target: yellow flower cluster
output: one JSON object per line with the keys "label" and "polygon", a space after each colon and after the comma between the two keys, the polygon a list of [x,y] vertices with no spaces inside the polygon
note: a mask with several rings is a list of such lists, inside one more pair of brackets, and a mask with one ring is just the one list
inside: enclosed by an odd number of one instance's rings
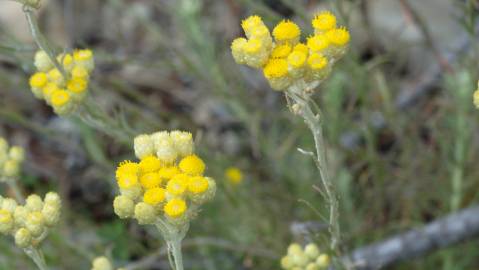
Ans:
{"label": "yellow flower cluster", "polygon": [[116,171],[116,178],[121,194],[114,199],[114,212],[121,218],[135,217],[140,224],[156,224],[159,217],[164,217],[172,224],[186,224],[196,213],[197,208],[203,203],[209,200],[214,196],[216,189],[215,181],[211,178],[203,175],[206,167],[202,159],[194,154],[192,133],[181,131],[161,131],[149,135],[145,134],[137,136],[134,140],[135,155],[141,160],[139,162],[125,161],[120,164]]}
{"label": "yellow flower cluster", "polygon": [[61,209],[61,200],[57,193],[53,192],[49,192],[45,196],[43,200],[37,195],[33,194],[28,197],[24,205],[18,205],[16,201],[10,198],[4,198],[0,196],[0,233],[5,234],[9,234],[14,237],[16,245],[22,248],[26,248],[32,246],[36,246],[45,238],[48,233],[48,228],[55,226],[59,221]]}
{"label": "yellow flower cluster", "polygon": [[0,181],[6,181],[11,179],[19,174],[20,168],[25,156],[23,148],[19,146],[13,146],[9,147],[8,142],[4,138],[0,137]]}
{"label": "yellow flower cluster", "polygon": [[294,23],[285,19],[276,25],[271,34],[259,16],[254,15],[249,17],[242,22],[242,26],[247,38],[236,38],[231,45],[232,55],[237,63],[246,65],[263,70],[263,74],[273,89],[278,90],[284,90],[294,85],[300,85],[312,89],[328,76],[333,65],[346,51],[350,38],[350,34],[346,28],[336,26],[336,17],[327,10],[316,15],[312,21],[312,25],[314,29],[314,35],[309,37],[306,43],[300,42],[301,29]]}
{"label": "yellow flower cluster", "polygon": [[40,99],[44,99],[46,103],[53,107],[54,111],[59,115],[66,115],[72,113],[81,103],[85,97],[88,91],[89,77],[94,67],[93,51],[86,49],[82,50],[75,50],[72,54],[68,53],[63,53],[58,55],[56,60],[63,67],[65,74],[56,68],[50,59],[46,52],[40,50],[35,55],[34,62],[37,72],[31,76],[29,82],[31,90],[36,97]]}
{"label": "yellow flower cluster", "polygon": [[241,183],[243,179],[243,175],[240,169],[236,167],[230,167],[226,169],[225,174],[226,179],[232,184],[235,185],[237,185]]}
{"label": "yellow flower cluster", "polygon": [[288,270],[316,270],[327,269],[330,264],[330,258],[327,254],[321,253],[317,245],[312,243],[305,246],[304,248],[300,245],[296,243],[292,243],[288,248],[287,255],[281,259],[281,268]]}

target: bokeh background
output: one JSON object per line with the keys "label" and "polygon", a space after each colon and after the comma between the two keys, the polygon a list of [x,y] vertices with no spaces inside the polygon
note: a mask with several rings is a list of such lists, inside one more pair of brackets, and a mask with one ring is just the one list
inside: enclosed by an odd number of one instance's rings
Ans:
{"label": "bokeh background", "polygon": [[[418,226],[478,202],[479,181],[478,158],[478,112],[473,106],[471,97],[477,82],[479,51],[476,29],[479,3],[473,0],[261,0],[83,0],[44,0],[38,14],[42,30],[59,51],[83,46],[94,50],[96,62],[91,92],[92,100],[137,134],[165,129],[183,129],[194,133],[199,152],[208,164],[207,172],[217,180],[219,187],[216,197],[193,223],[184,244],[185,269],[233,270],[246,269],[279,269],[279,259],[291,241],[306,243],[313,241],[325,249],[328,245],[324,216],[328,207],[314,187],[319,185],[319,176],[312,160],[297,151],[297,147],[308,150],[314,147],[309,131],[303,122],[289,112],[283,95],[270,89],[260,72],[235,64],[229,50],[230,42],[242,33],[239,22],[251,14],[261,15],[270,28],[285,17],[303,26],[303,38],[312,33],[310,21],[316,11],[331,9],[352,33],[350,51],[335,68],[331,76],[314,97],[323,111],[331,172],[340,196],[344,251],[351,250]],[[0,0],[0,135],[26,148],[27,157],[20,183],[25,193],[57,190],[65,201],[62,223],[43,244],[48,264],[54,269],[89,269],[92,257],[108,254],[118,267],[131,263],[131,269],[169,269],[163,243],[153,228],[141,227],[132,221],[119,220],[112,212],[112,199],[115,193],[114,168],[119,161],[133,158],[132,142],[92,128],[76,118],[59,118],[48,106],[33,97],[28,86],[28,77],[34,70],[32,60],[36,51],[20,4],[7,0]],[[471,240],[393,266],[387,269],[478,269],[479,265],[477,240]],[[8,237],[0,237],[0,269],[33,269],[33,265]],[[243,181],[237,186],[226,180],[225,170],[233,165],[243,172]],[[2,185],[2,195],[11,192]]]}

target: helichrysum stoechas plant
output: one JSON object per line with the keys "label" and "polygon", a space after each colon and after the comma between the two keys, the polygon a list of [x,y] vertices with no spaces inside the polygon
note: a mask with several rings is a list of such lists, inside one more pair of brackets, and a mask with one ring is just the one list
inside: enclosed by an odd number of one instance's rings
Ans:
{"label": "helichrysum stoechas plant", "polygon": [[135,218],[139,224],[154,224],[158,229],[168,244],[168,248],[174,259],[174,269],[179,270],[183,269],[181,253],[181,242],[189,227],[190,220],[196,216],[201,205],[213,198],[216,190],[216,185],[213,179],[204,175],[206,166],[202,159],[194,153],[194,145],[191,133],[182,131],[161,131],[149,135],[145,134],[137,136],[134,140],[134,150],[139,162],[125,161],[120,164],[116,171],[116,178],[121,194],[114,199],[114,211],[121,218]]}
{"label": "helichrysum stoechas plant", "polygon": [[234,185],[239,185],[243,180],[243,175],[240,169],[236,167],[230,167],[225,170],[225,176],[229,183],[233,184]]}
{"label": "helichrysum stoechas plant", "polygon": [[23,148],[19,146],[9,146],[7,141],[4,138],[0,137],[0,181],[4,182],[11,181],[18,175],[25,156]]}
{"label": "helichrysum stoechas plant", "polygon": [[26,254],[31,257],[40,270],[47,269],[43,257],[38,248],[40,244],[46,237],[50,228],[55,226],[59,222],[61,209],[61,201],[59,195],[54,192],[50,192],[45,195],[44,199],[35,194],[28,196],[24,205],[20,205],[13,199],[0,196],[0,234],[11,235],[14,239],[16,245],[24,250]]}
{"label": "helichrysum stoechas plant", "polygon": [[54,109],[55,113],[62,115],[67,115],[75,111],[80,104],[82,103],[88,92],[89,77],[94,67],[93,51],[86,49],[72,51],[74,53],[62,53],[58,55],[56,59],[63,69],[64,73],[54,66],[47,53],[40,49],[35,55],[34,62],[37,72],[31,76],[29,81],[32,93],[38,98],[42,99]]}
{"label": "helichrysum stoechas plant", "polygon": [[[259,16],[251,16],[244,20],[241,25],[246,35],[246,39],[241,37],[234,40],[231,45],[232,55],[236,62],[245,65],[262,70],[263,74],[273,89],[283,91],[286,95],[291,112],[302,117],[313,134],[315,145],[315,152],[301,151],[303,153],[313,157],[315,161],[320,174],[326,200],[329,205],[329,230],[331,238],[331,249],[339,256],[338,244],[340,240],[340,231],[338,217],[338,201],[333,183],[330,179],[327,168],[326,155],[320,112],[311,97],[317,87],[328,77],[334,64],[346,53],[350,39],[349,31],[344,27],[338,27],[336,18],[330,11],[324,11],[317,14],[311,22],[314,32],[305,42],[301,42],[301,30],[295,23],[288,20],[284,20],[277,24],[271,33]],[[339,259],[338,264],[344,264]]]}
{"label": "helichrysum stoechas plant", "polygon": [[286,270],[318,270],[327,269],[330,264],[330,259],[328,255],[324,253],[321,253],[319,249],[316,244],[312,243],[305,246],[304,248],[300,245],[296,243],[292,243],[288,248],[287,255],[281,258],[281,267]]}

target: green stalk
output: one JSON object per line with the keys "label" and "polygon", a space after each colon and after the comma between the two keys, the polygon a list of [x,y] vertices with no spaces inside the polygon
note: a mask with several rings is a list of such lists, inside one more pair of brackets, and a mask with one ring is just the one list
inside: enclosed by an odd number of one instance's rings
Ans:
{"label": "green stalk", "polygon": [[49,269],[46,264],[44,258],[43,254],[37,249],[33,247],[28,247],[30,248],[25,248],[24,251],[34,262],[38,269],[43,270],[47,270]]}

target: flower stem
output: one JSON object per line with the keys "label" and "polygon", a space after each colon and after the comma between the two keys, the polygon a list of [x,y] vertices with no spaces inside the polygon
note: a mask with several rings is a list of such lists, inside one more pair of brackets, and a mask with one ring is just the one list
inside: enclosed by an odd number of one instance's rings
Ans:
{"label": "flower stem", "polygon": [[29,248],[25,248],[24,251],[34,262],[38,269],[43,270],[48,270],[48,268],[45,262],[43,254],[37,248],[33,247],[27,247]]}
{"label": "flower stem", "polygon": [[176,239],[167,242],[168,248],[169,253],[172,254],[174,263],[175,270],[184,270],[183,263],[181,247],[181,244],[182,240],[180,239]]}

